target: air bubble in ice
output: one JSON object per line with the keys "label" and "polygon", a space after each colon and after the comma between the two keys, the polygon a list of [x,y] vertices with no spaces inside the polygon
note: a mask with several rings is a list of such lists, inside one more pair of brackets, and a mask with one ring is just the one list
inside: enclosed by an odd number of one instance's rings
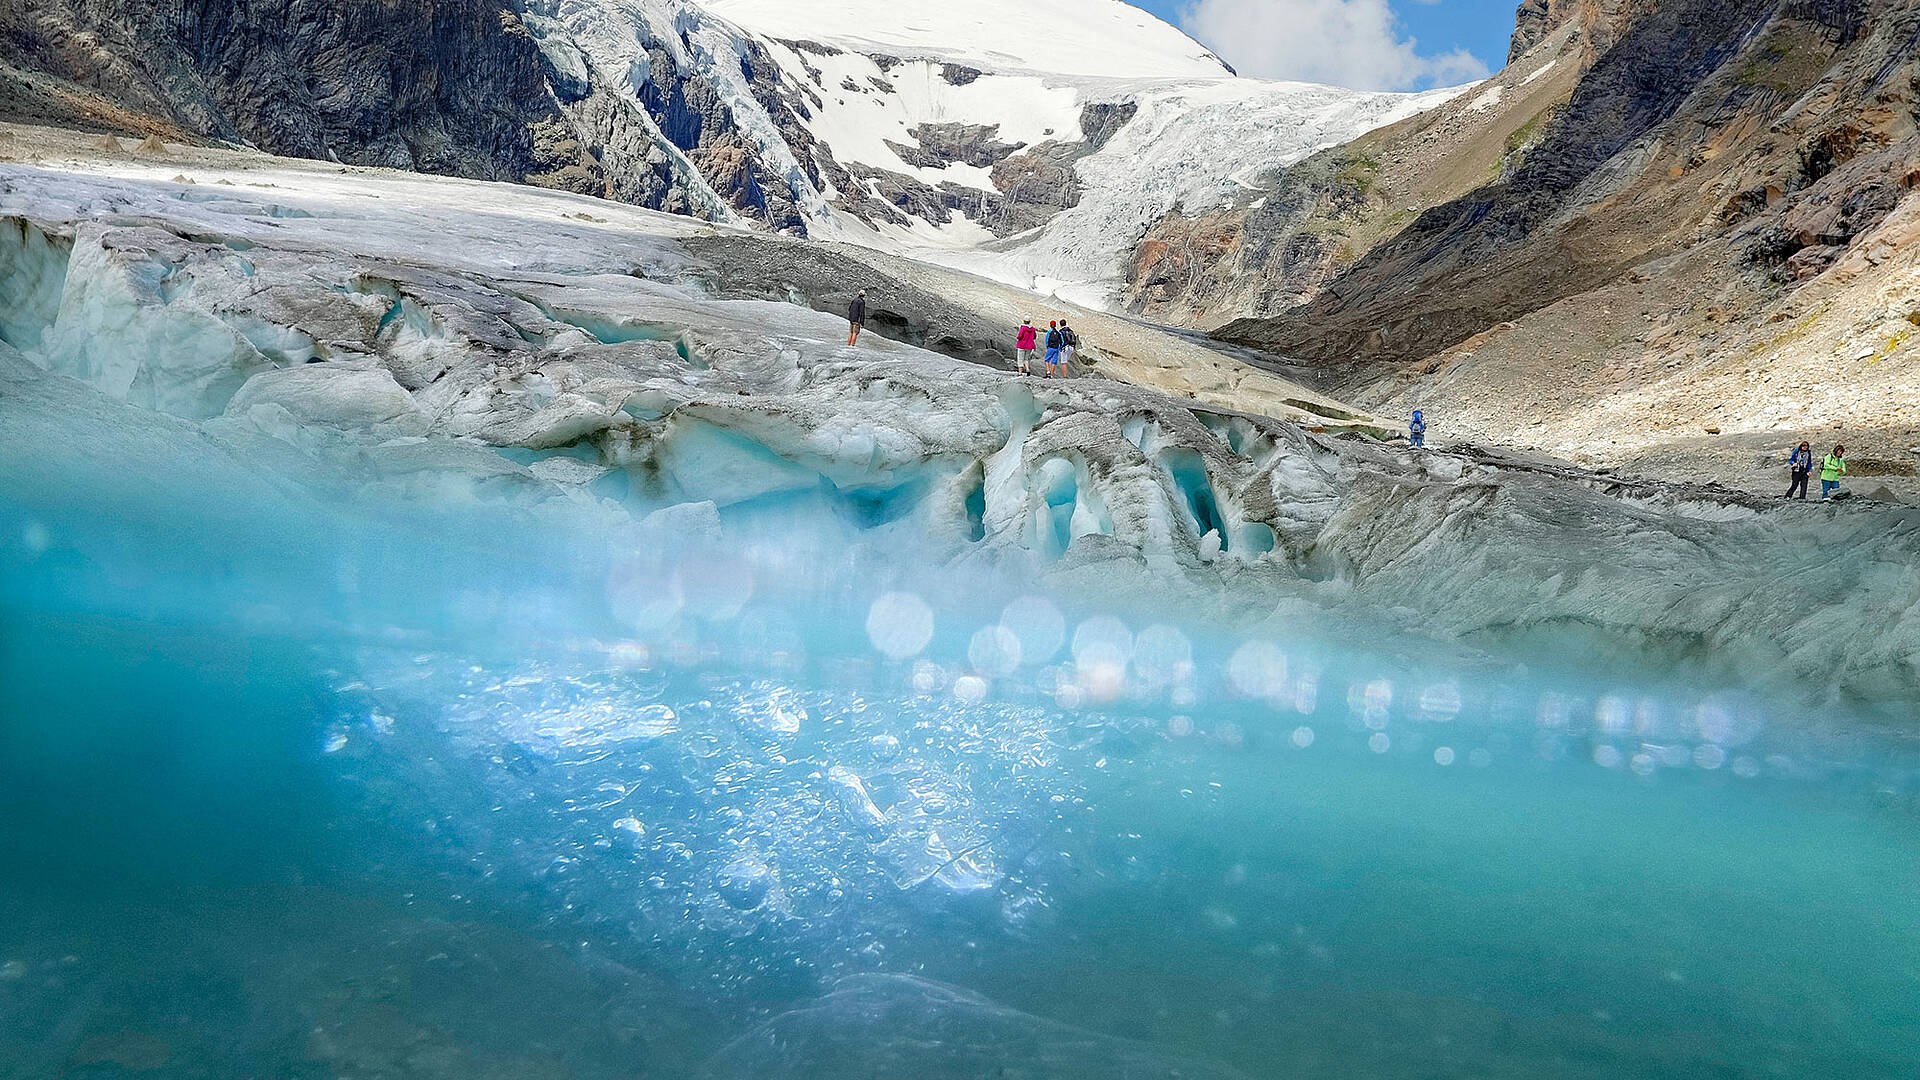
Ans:
{"label": "air bubble in ice", "polygon": [[623,690],[625,695],[636,701],[645,702],[656,702],[665,694],[668,684],[667,676],[663,673],[651,671],[635,671],[628,678]]}
{"label": "air bubble in ice", "polygon": [[765,900],[771,885],[771,872],[765,864],[753,858],[741,858],[730,863],[720,871],[718,893],[729,905],[742,910],[750,910],[757,907]]}
{"label": "air bubble in ice", "polygon": [[639,738],[658,738],[671,733],[677,729],[677,716],[671,708],[662,704],[652,704],[641,707],[634,713],[629,726],[632,733]]}

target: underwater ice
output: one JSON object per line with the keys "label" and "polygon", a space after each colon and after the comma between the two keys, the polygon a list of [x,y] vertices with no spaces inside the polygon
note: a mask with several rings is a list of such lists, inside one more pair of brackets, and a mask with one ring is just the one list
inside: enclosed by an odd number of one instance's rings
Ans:
{"label": "underwater ice", "polygon": [[100,224],[74,203],[144,190],[105,182],[38,199],[0,234],[0,499],[0,837],[0,1059],[19,1074],[875,1076],[1907,1076],[1920,1066],[1916,811],[1913,518],[1841,508],[1814,516],[1466,449],[1422,455],[1092,379],[1042,385],[884,341],[847,351],[834,320],[785,305],[727,299],[671,234],[619,237],[624,273],[584,246],[569,273],[511,267],[507,218],[479,223],[461,255],[355,227],[317,199],[308,218],[271,213],[242,195]]}

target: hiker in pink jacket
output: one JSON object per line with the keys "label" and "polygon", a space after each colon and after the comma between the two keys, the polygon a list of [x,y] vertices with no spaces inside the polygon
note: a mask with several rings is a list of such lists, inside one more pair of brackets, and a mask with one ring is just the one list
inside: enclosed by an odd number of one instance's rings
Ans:
{"label": "hiker in pink jacket", "polygon": [[1029,320],[1024,320],[1016,336],[1017,369],[1021,374],[1031,374],[1031,363],[1037,344],[1037,332]]}

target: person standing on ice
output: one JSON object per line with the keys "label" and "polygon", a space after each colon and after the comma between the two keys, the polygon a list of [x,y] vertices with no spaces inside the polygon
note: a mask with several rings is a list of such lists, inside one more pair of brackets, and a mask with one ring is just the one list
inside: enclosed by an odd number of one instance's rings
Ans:
{"label": "person standing on ice", "polygon": [[1411,445],[1418,448],[1423,448],[1427,427],[1423,418],[1422,410],[1414,410],[1409,427],[1409,434]]}
{"label": "person standing on ice", "polygon": [[1789,490],[1786,494],[1785,498],[1793,498],[1797,489],[1801,500],[1806,500],[1809,477],[1814,464],[1809,442],[1803,441],[1791,454],[1788,463],[1791,475]]}
{"label": "person standing on ice", "polygon": [[1844,446],[1837,444],[1832,451],[1823,461],[1821,474],[1822,490],[1822,501],[1828,500],[1835,489],[1839,488],[1841,478],[1847,471],[1847,465],[1844,458]]}
{"label": "person standing on ice", "polygon": [[1024,319],[1016,337],[1017,367],[1020,373],[1030,375],[1032,358],[1037,346],[1037,332],[1029,319]]}
{"label": "person standing on ice", "polygon": [[1059,363],[1063,341],[1057,322],[1050,321],[1045,343],[1044,364],[1048,375],[1054,374]]}
{"label": "person standing on ice", "polygon": [[866,316],[866,294],[863,288],[849,305],[848,316],[850,326],[847,342],[848,346],[855,345],[863,327]]}
{"label": "person standing on ice", "polygon": [[1071,374],[1071,364],[1076,353],[1078,342],[1077,335],[1068,325],[1064,317],[1060,322],[1060,331],[1062,344],[1060,358],[1061,374],[1066,375]]}

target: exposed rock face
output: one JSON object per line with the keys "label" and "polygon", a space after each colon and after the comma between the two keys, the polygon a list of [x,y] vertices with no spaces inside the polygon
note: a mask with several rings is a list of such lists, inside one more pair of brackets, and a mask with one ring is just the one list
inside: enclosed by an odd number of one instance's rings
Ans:
{"label": "exposed rock face", "polygon": [[[486,0],[393,7],[315,0],[286,4],[233,0],[183,0],[122,10],[74,0],[38,0],[0,12],[0,31],[14,65],[0,72],[0,107],[10,116],[98,130],[185,132],[257,146],[275,153],[553,187],[696,216],[738,216],[778,231],[807,232],[807,195],[786,172],[788,160],[811,190],[836,190],[840,207],[867,223],[948,222],[961,210],[1002,236],[1029,229],[1076,198],[1071,162],[1102,144],[1130,113],[1127,105],[1088,106],[1098,128],[1083,143],[1048,145],[1044,166],[1009,169],[1007,187],[988,191],[863,165],[841,166],[803,123],[826,86],[793,85],[756,38],[736,39],[740,71],[716,74],[710,59],[694,62],[677,13],[647,7],[595,9]],[[955,163],[993,170],[1026,144],[999,140],[997,125],[928,121],[888,144],[908,166],[940,169]],[[603,40],[613,19],[637,54],[621,68],[580,39]],[[791,155],[770,154],[753,132],[763,119],[772,123]],[[970,86],[983,72],[948,63],[936,75],[952,86]],[[840,92],[893,94],[891,82],[846,78]],[[783,42],[815,57],[844,55],[828,45]],[[738,115],[742,87],[759,115]],[[875,56],[883,72],[900,61]]]}
{"label": "exposed rock face", "polygon": [[979,168],[990,168],[1025,145],[998,142],[999,125],[973,125],[948,122],[919,124],[909,131],[915,142],[910,146],[888,140],[887,144],[905,163],[918,167],[940,168],[955,163],[963,163]]}
{"label": "exposed rock face", "polygon": [[[793,192],[749,139],[724,92],[711,78],[682,64],[683,44],[653,38],[643,22],[626,28],[639,35],[646,60],[623,72],[599,71],[547,5],[468,0],[428,5],[370,5],[339,0],[304,0],[291,4],[227,0],[125,7],[49,0],[0,11],[0,32],[19,65],[4,81],[18,114],[97,129],[127,130],[124,118],[97,103],[102,96],[133,116],[147,115],[176,130],[257,146],[275,153],[547,186],[701,216],[741,215],[779,229],[804,229]],[[748,42],[741,66],[745,80],[761,92],[778,74]]]}
{"label": "exposed rock face", "polygon": [[[1915,156],[1911,42],[1920,12],[1913,3],[1795,4],[1748,2],[1670,4],[1626,18],[1615,45],[1598,55],[1566,105],[1551,116],[1537,146],[1504,178],[1425,213],[1354,265],[1312,302],[1271,320],[1231,324],[1222,333],[1328,365],[1335,379],[1347,381],[1420,357],[1614,278],[1645,259],[1670,254],[1715,234],[1745,236],[1746,265],[1778,269],[1778,281],[1801,280],[1847,243],[1877,222],[1896,204]],[[1718,269],[1721,280],[1744,272],[1738,261]]]}
{"label": "exposed rock face", "polygon": [[493,179],[533,179],[576,166],[589,175],[598,170],[583,148],[536,141],[533,128],[560,119],[532,39],[505,3],[471,0],[425,5],[374,5],[328,0],[281,2],[171,0],[153,4],[118,5],[66,0],[37,0],[0,11],[0,33],[12,62],[109,95],[129,108],[216,138],[247,141],[279,153]]}
{"label": "exposed rock face", "polygon": [[1311,300],[1329,283],[1379,245],[1406,229],[1422,211],[1459,197],[1508,172],[1534,149],[1553,113],[1565,104],[1585,65],[1589,39],[1569,24],[1532,54],[1481,87],[1420,114],[1261,177],[1231,203],[1205,210],[1178,209],[1149,227],[1134,250],[1126,301],[1130,310],[1165,321],[1211,329],[1236,319],[1272,317]]}

